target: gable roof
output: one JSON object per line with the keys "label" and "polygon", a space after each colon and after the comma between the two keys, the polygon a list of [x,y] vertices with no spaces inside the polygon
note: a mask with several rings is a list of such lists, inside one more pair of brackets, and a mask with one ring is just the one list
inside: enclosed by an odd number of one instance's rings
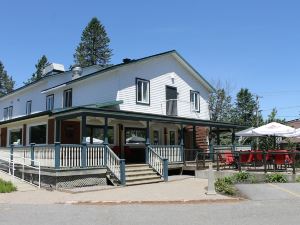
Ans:
{"label": "gable roof", "polygon": [[[42,90],[42,92],[46,92],[51,90],[52,89],[78,82],[103,73],[114,70],[119,68],[138,63],[155,58],[166,55],[173,55],[175,59],[194,75],[194,77],[200,81],[206,88],[209,92],[214,92],[215,90],[213,86],[195,69],[175,50],[170,50],[172,51],[168,51],[153,55],[145,57],[138,59],[134,59],[129,61],[114,65],[103,68],[98,68],[100,69],[95,72],[91,73],[78,78],[55,86],[44,90]],[[61,75],[63,73],[58,73],[50,76],[45,76],[38,80],[31,83],[18,88],[11,92],[1,97],[0,99],[24,89],[32,86],[35,84],[44,80],[60,74]],[[70,69],[69,71],[63,72],[64,73],[70,72]]]}

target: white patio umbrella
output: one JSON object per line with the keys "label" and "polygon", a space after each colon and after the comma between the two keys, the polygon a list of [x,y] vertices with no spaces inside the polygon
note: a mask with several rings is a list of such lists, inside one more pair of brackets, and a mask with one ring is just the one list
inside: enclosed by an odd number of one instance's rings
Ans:
{"label": "white patio umbrella", "polygon": [[[96,138],[92,138],[93,142],[93,144],[102,144],[103,142],[104,141]],[[91,138],[90,137],[86,137],[86,143],[90,144],[91,142]]]}
{"label": "white patio umbrella", "polygon": [[288,134],[286,134],[282,137],[289,137],[296,138],[300,138],[300,128],[296,129],[295,128],[295,132]]}
{"label": "white patio umbrella", "polygon": [[272,122],[270,123],[257,128],[253,129],[252,133],[258,136],[262,136],[264,135],[271,136],[282,136],[289,135],[295,133],[295,131],[296,129],[276,122]]}
{"label": "white patio umbrella", "polygon": [[127,144],[128,143],[140,143],[145,142],[145,138],[137,136],[133,136],[126,139]]}
{"label": "white patio umbrella", "polygon": [[240,131],[234,134],[237,136],[244,137],[252,137],[256,135],[252,133],[253,129],[254,129],[256,128],[253,127]]}

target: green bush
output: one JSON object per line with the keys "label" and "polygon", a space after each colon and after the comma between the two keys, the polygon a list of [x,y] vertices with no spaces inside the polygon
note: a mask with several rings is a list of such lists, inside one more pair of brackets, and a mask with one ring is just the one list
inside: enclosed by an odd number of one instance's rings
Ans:
{"label": "green bush", "polygon": [[271,174],[267,174],[266,177],[266,182],[269,183],[286,183],[288,181],[286,176],[282,174],[277,173],[273,173]]}
{"label": "green bush", "polygon": [[229,183],[227,182],[231,179],[227,180],[224,178],[218,178],[216,182],[215,183],[215,187],[216,191],[222,194],[230,195],[234,195],[236,194],[236,190],[233,185],[233,184],[229,182]]}
{"label": "green bush", "polygon": [[1,179],[0,180],[0,193],[9,193],[17,190],[16,188],[11,182],[7,182]]}
{"label": "green bush", "polygon": [[251,175],[247,172],[243,171],[240,172],[233,175],[233,180],[234,178],[235,183],[241,183],[246,182],[250,179]]}
{"label": "green bush", "polygon": [[300,176],[296,178],[296,182],[300,182]]}

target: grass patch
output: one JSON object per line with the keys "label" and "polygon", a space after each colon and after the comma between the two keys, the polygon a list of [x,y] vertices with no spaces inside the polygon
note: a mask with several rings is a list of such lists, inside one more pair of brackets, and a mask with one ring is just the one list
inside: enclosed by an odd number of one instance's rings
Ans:
{"label": "grass patch", "polygon": [[10,181],[8,182],[1,179],[0,180],[0,193],[9,193],[17,190],[17,189]]}
{"label": "grass patch", "polygon": [[287,183],[287,181],[288,181],[286,176],[282,174],[277,173],[273,173],[271,174],[267,174],[266,176],[266,180],[264,180],[268,183]]}

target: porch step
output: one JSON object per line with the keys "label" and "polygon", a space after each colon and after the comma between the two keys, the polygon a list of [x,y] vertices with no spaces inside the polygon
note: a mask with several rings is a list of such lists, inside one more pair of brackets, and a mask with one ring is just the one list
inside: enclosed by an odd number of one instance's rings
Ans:
{"label": "porch step", "polygon": [[[126,186],[138,185],[143,184],[148,184],[153,183],[162,182],[161,176],[156,173],[148,164],[130,164],[125,166],[125,172]],[[119,185],[119,184],[115,178],[110,174],[107,175],[108,179],[110,179],[114,186],[115,185]]]}
{"label": "porch step", "polygon": [[125,184],[128,186],[139,185],[145,184],[158,183],[163,181],[159,178],[155,178],[155,179],[142,180],[136,181],[129,181]]}

